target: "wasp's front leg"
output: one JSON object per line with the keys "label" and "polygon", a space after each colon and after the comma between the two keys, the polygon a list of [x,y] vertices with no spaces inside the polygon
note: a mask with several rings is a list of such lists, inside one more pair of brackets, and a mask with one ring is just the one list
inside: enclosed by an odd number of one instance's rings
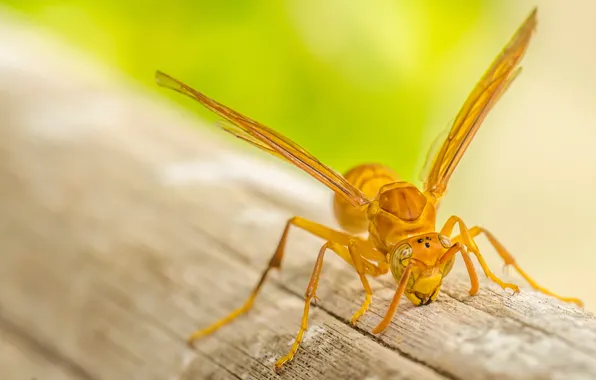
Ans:
{"label": "wasp's front leg", "polygon": [[458,224],[460,235],[453,239],[454,241],[458,241],[462,243],[475,255],[483,270],[486,276],[499,285],[503,289],[512,289],[514,293],[519,293],[519,287],[512,283],[504,282],[491,271],[483,257],[469,230],[463,221],[458,216],[451,216],[447,221],[441,230],[440,234],[450,237],[454,227]]}

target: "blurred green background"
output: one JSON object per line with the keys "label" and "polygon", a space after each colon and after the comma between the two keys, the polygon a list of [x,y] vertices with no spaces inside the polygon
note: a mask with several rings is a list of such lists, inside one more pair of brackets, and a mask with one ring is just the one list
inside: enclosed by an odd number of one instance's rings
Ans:
{"label": "blurred green background", "polygon": [[341,0],[192,1],[188,0],[163,1],[3,0],[6,4],[112,67],[122,70],[149,89],[182,104],[210,121],[216,118],[188,99],[155,86],[153,76],[156,69],[165,71],[229,106],[286,134],[337,170],[344,171],[353,165],[367,161],[383,162],[393,166],[404,179],[416,181],[428,147],[436,134],[445,129],[480,76],[523,19],[506,8],[507,3],[484,1],[401,1],[379,0],[364,2]]}

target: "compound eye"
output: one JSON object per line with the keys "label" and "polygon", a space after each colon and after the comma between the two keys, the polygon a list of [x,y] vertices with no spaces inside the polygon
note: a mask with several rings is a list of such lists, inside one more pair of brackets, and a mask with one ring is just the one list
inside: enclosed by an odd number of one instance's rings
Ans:
{"label": "compound eye", "polygon": [[453,245],[450,239],[443,235],[439,235],[439,240],[441,244],[444,248],[449,248]]}
{"label": "compound eye", "polygon": [[396,252],[398,256],[400,261],[406,260],[410,258],[412,256],[413,252],[413,251],[412,247],[408,244],[404,244],[399,247],[398,246],[397,252]]}

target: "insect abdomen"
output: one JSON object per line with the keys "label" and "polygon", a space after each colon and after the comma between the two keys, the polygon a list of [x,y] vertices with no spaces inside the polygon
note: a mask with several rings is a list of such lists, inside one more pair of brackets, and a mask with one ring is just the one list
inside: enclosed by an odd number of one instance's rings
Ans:
{"label": "insect abdomen", "polygon": [[[380,164],[362,164],[351,169],[344,174],[345,178],[371,199],[375,198],[378,192],[384,185],[395,182],[399,180],[397,174],[389,168]],[[342,228],[348,232],[355,234],[365,232],[368,228],[367,208],[357,208],[348,203],[341,195],[335,194],[333,203],[335,217]]]}

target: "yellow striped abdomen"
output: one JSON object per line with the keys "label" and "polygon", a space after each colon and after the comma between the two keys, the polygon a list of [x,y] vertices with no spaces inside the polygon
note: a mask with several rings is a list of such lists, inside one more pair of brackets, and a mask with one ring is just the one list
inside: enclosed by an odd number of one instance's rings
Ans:
{"label": "yellow striped abdomen", "polygon": [[[362,164],[351,169],[343,175],[352,184],[362,191],[365,195],[371,199],[375,198],[380,188],[387,184],[395,182],[399,180],[397,174],[391,169],[386,166],[379,164]],[[355,234],[366,232],[368,228],[367,208],[357,208],[349,204],[343,197],[336,194],[333,200],[335,217],[340,225],[345,231]]]}

